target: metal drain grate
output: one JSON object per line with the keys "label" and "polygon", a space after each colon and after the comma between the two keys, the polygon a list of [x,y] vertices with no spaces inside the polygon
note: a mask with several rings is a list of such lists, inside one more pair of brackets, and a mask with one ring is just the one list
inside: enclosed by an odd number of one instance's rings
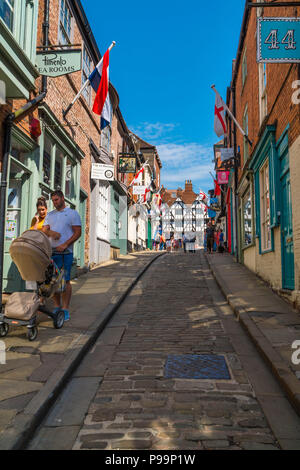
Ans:
{"label": "metal drain grate", "polygon": [[231,377],[226,362],[225,357],[221,355],[168,355],[164,371],[164,378],[171,378],[194,379],[230,380]]}

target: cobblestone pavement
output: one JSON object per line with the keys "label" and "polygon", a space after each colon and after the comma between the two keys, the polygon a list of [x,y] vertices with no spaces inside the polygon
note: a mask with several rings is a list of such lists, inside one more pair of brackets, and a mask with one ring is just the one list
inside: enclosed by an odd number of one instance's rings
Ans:
{"label": "cobblestone pavement", "polygon": [[[111,348],[110,354],[101,383],[88,410],[84,423],[77,436],[73,449],[163,449],[167,450],[184,449],[278,449],[279,445],[269,426],[244,369],[225,329],[221,311],[215,303],[207,281],[208,271],[204,255],[171,254],[157,261],[139,283],[110,326],[108,335],[97,344],[103,348]],[[165,366],[168,356],[172,363],[172,355],[183,355],[196,356],[206,354],[224,356],[231,379],[191,379],[196,370],[183,368],[181,378],[166,378]],[[126,319],[126,327],[116,343],[113,333],[123,323]],[[84,372],[88,362],[78,372],[78,377],[90,374]]]}
{"label": "cobblestone pavement", "polygon": [[158,259],[145,274],[119,309],[76,372],[62,398],[50,414],[29,448],[33,449],[182,450],[204,449],[247,450],[276,450],[282,448],[299,448],[300,428],[299,420],[275,380],[224,300],[210,273],[204,254],[171,254]]}

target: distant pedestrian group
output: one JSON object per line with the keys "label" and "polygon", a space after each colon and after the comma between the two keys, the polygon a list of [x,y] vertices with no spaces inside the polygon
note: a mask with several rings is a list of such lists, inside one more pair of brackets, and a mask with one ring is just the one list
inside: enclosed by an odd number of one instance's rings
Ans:
{"label": "distant pedestrian group", "polygon": [[205,247],[208,254],[212,254],[215,251],[220,253],[224,253],[225,249],[225,238],[224,233],[222,229],[217,229],[210,223],[209,222],[205,231],[204,242]]}

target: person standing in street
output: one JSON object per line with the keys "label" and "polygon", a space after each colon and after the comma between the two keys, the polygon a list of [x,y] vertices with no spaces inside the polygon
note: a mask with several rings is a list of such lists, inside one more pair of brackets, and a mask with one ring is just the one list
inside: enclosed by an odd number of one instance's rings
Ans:
{"label": "person standing in street", "polygon": [[69,310],[69,306],[72,294],[72,287],[70,282],[71,278],[71,270],[73,262],[73,245],[81,237],[81,220],[78,212],[66,206],[63,192],[59,190],[52,192],[51,197],[55,210],[47,214],[42,231],[49,236],[51,231],[60,233],[60,239],[58,240],[51,239],[52,249],[52,258],[59,269],[64,269],[66,285],[66,290],[62,294],[62,306],[61,301],[60,294],[56,294],[53,298],[55,307],[53,312],[55,313],[61,309],[65,311],[65,321],[70,320]]}
{"label": "person standing in street", "polygon": [[224,234],[222,229],[220,229],[219,242],[219,253],[224,253]]}
{"label": "person standing in street", "polygon": [[210,255],[211,254],[213,253],[214,239],[214,232],[215,232],[214,228],[211,223],[208,223],[206,231],[207,239],[207,251]]}
{"label": "person standing in street", "polygon": [[187,238],[185,234],[183,234],[183,241],[184,253],[186,253],[186,248]]}

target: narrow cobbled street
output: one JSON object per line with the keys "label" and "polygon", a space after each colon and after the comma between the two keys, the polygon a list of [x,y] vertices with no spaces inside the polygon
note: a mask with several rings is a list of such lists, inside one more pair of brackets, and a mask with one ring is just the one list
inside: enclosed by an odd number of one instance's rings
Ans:
{"label": "narrow cobbled street", "polygon": [[[134,450],[147,449],[269,449],[273,450],[291,447],[291,436],[286,436],[280,432],[288,426],[295,439],[299,438],[299,420],[261,358],[226,303],[210,272],[204,253],[198,254],[167,254],[156,261],[145,274],[117,312],[77,371],[58,404],[52,411],[29,447],[33,449],[59,448],[64,435],[64,446],[75,449],[130,449]],[[266,417],[261,404],[276,397],[281,400],[281,410]],[[83,426],[76,417],[81,402],[90,396],[90,402]],[[73,402],[77,395],[79,401]]]}

